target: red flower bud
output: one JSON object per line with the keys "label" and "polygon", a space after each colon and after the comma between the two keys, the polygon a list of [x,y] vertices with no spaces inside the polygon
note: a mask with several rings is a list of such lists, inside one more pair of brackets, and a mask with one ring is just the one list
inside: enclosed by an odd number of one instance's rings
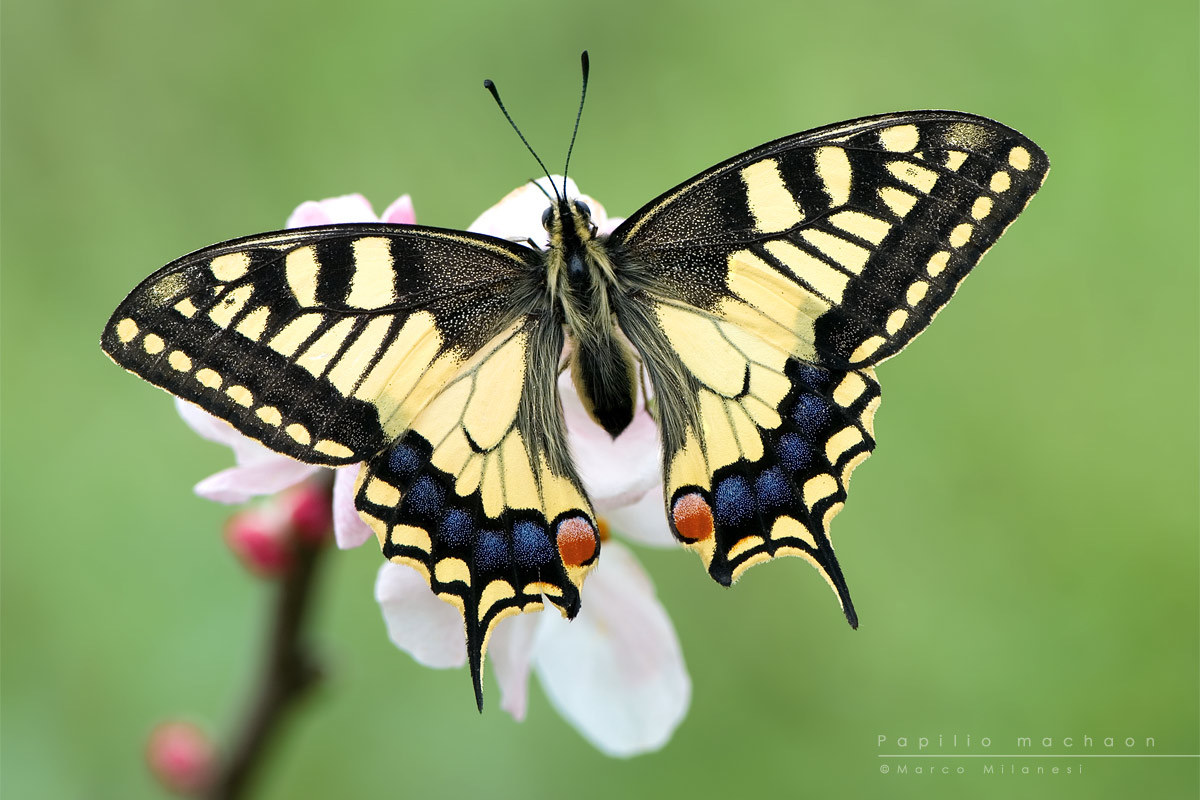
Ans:
{"label": "red flower bud", "polygon": [[188,722],[175,720],[161,723],[151,732],[146,745],[146,759],[151,772],[166,789],[181,796],[197,796],[213,781],[216,765],[216,749],[206,733],[198,726]]}
{"label": "red flower bud", "polygon": [[234,514],[226,523],[225,532],[226,541],[242,563],[254,573],[264,577],[278,577],[290,568],[292,561],[290,524],[286,518],[262,508],[250,508]]}
{"label": "red flower bud", "polygon": [[302,542],[312,545],[319,544],[327,540],[332,531],[333,523],[332,500],[330,488],[312,479],[301,484],[286,494],[282,500],[295,534]]}

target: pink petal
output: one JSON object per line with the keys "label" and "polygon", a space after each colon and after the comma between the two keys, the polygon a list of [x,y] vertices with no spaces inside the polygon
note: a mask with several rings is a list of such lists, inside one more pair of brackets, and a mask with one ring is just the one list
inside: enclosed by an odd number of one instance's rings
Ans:
{"label": "pink petal", "polygon": [[437,598],[423,578],[410,567],[389,562],[383,564],[378,574],[375,589],[375,596],[380,605],[389,637],[396,646],[407,652],[420,664],[434,668],[460,668],[466,661],[466,649],[463,632],[463,617],[456,608]]}
{"label": "pink petal", "polygon": [[318,203],[314,201],[305,201],[292,212],[286,223],[287,229],[331,224],[328,216]]}
{"label": "pink petal", "polygon": [[488,652],[501,692],[500,707],[512,715],[518,722],[524,720],[527,711],[528,683],[531,667],[533,644],[543,612],[535,612],[507,618],[498,623],[490,638]]}
{"label": "pink petal", "polygon": [[361,517],[355,507],[355,486],[362,464],[355,464],[336,469],[333,491],[333,518],[335,539],[339,549],[348,549],[357,547],[374,538],[374,533]]}
{"label": "pink petal", "polygon": [[241,504],[256,496],[274,494],[301,482],[318,471],[321,467],[304,464],[284,456],[274,456],[269,459],[226,469],[200,481],[194,488],[196,494],[207,499],[227,504]]}
{"label": "pink petal", "polygon": [[201,437],[233,448],[235,442],[248,439],[228,423],[212,415],[195,405],[179,398],[173,398],[177,412],[188,426]]}
{"label": "pink petal", "polygon": [[410,195],[405,194],[392,203],[382,214],[381,221],[394,224],[416,224],[416,217],[413,202]]}
{"label": "pink petal", "polygon": [[602,513],[636,502],[661,482],[661,447],[656,424],[639,400],[639,407],[632,422],[615,440],[587,415],[570,375],[564,372],[558,383],[572,453],[581,478],[597,512]]}
{"label": "pink petal", "polygon": [[289,217],[286,227],[291,228],[354,222],[373,222],[379,220],[370,204],[363,195],[358,193],[325,199],[318,202],[310,201],[301,204]]}
{"label": "pink petal", "polygon": [[[649,546],[674,548],[678,546],[678,542],[671,533],[666,514],[662,485],[659,483],[635,503],[606,511],[603,516],[613,532],[625,539]],[[609,547],[606,543],[602,552],[606,554]]]}
{"label": "pink petal", "polygon": [[222,444],[231,448],[239,465],[255,464],[274,459],[282,459],[293,460],[269,449],[261,443],[244,435],[227,422],[216,417],[194,405],[174,397],[177,410],[188,425],[203,438]]}
{"label": "pink petal", "polygon": [[237,504],[245,502],[255,496],[275,493],[302,481],[320,469],[276,453],[239,432],[228,423],[209,414],[195,405],[176,398],[175,403],[178,413],[193,430],[204,438],[229,447],[233,450],[237,466],[221,471],[199,482],[194,489],[199,496],[222,503]]}
{"label": "pink petal", "polygon": [[580,614],[570,624],[552,614],[544,614],[536,645],[536,669],[550,701],[592,744],[608,755],[626,757],[656,750],[664,746],[686,713],[690,702],[691,686],[677,638],[669,618],[655,596],[649,580],[630,552],[617,542],[607,542],[599,564],[585,585]]}

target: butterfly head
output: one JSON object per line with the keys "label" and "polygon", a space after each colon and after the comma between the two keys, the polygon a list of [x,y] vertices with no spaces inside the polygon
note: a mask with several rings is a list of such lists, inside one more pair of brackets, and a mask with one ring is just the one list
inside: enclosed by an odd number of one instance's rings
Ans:
{"label": "butterfly head", "polygon": [[597,229],[591,220],[591,208],[581,200],[564,198],[553,201],[543,212],[542,223],[550,238],[551,247],[560,247],[570,251],[574,247],[582,246],[595,237]]}

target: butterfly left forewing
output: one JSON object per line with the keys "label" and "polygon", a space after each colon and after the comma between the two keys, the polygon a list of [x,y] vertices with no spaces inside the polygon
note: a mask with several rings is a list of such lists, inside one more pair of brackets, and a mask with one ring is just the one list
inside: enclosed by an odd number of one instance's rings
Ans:
{"label": "butterfly left forewing", "polygon": [[600,545],[594,516],[569,457],[556,384],[563,334],[561,326],[529,315],[490,342],[417,417],[409,430],[363,469],[356,492],[356,507],[378,536],[386,558],[418,569],[438,596],[463,610],[468,653],[477,700],[482,708],[482,667],[491,631],[505,617],[542,608],[544,596],[571,618],[578,612],[583,578],[596,562]]}

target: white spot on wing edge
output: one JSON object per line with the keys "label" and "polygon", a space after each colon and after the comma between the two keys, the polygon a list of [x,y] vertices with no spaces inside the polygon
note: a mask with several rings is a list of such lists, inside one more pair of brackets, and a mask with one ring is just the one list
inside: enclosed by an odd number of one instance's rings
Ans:
{"label": "white spot on wing edge", "polygon": [[115,330],[118,340],[126,344],[136,337],[139,331],[137,323],[132,318],[126,318],[119,321],[115,327]]}
{"label": "white spot on wing edge", "polygon": [[1009,152],[1008,161],[1011,166],[1021,171],[1027,170],[1031,163],[1031,157],[1029,151],[1021,146],[1016,146]]}

